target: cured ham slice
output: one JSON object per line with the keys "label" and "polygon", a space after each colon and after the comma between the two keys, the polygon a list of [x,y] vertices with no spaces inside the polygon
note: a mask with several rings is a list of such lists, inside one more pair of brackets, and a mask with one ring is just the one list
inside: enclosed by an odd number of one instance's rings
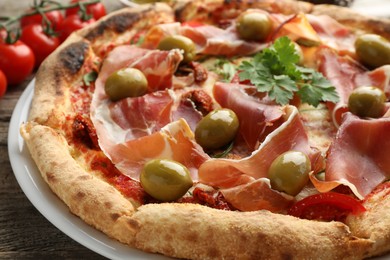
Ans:
{"label": "cured ham slice", "polygon": [[311,176],[312,181],[316,188],[321,192],[326,192],[341,184],[348,186],[357,197],[362,199],[366,196],[378,185],[390,177],[390,161],[388,157],[390,150],[390,118],[383,118],[366,120],[358,118],[357,116],[347,113],[334,141],[328,153],[325,177],[325,181],[322,182]]}
{"label": "cured ham slice", "polygon": [[[172,86],[172,77],[183,57],[179,50],[166,51],[154,50],[149,50],[133,46],[134,45],[126,45],[117,47],[110,52],[103,65],[102,69],[99,73],[99,79],[103,85],[103,84],[110,75],[116,71],[123,68],[130,67],[136,68],[142,71],[145,75],[148,81],[148,90],[151,92],[168,88]],[[99,98],[105,98],[104,88],[98,93],[100,94]]]}
{"label": "cured ham slice", "polygon": [[[103,151],[111,160],[121,172],[138,181],[142,166],[149,160],[157,158],[170,159],[177,161],[188,167],[194,180],[197,180],[197,170],[201,163],[210,158],[194,140],[194,135],[187,122],[179,117],[187,117],[193,126],[201,117],[200,112],[196,111],[195,106],[188,106],[188,102],[182,102],[181,98],[185,90],[171,90],[172,82],[173,74],[183,57],[178,50],[164,51],[147,50],[131,46],[121,46],[113,50],[108,56],[103,65],[95,84],[95,90],[91,104],[91,119],[95,127],[99,140],[99,145]],[[151,93],[135,98],[128,98],[115,102],[111,102],[106,95],[104,89],[104,84],[108,76],[115,71],[124,67],[134,67],[140,69],[147,77]]]}
{"label": "cured ham slice", "polygon": [[388,98],[390,95],[390,65],[386,65],[378,68],[372,71],[369,71],[358,63],[347,56],[342,56],[333,50],[327,48],[323,48],[318,52],[319,66],[319,71],[322,72],[325,77],[329,79],[332,84],[336,89],[339,95],[340,99],[336,105],[329,103],[328,106],[332,112],[333,116],[333,120],[336,126],[340,125],[342,119],[342,115],[348,110],[347,105],[349,96],[354,89],[361,86],[373,86],[383,89]]}
{"label": "cured ham slice", "polygon": [[273,103],[265,98],[261,99],[248,94],[249,90],[253,92],[254,88],[250,86],[235,84],[223,83],[219,82],[215,84],[213,92],[215,100],[223,107],[231,109],[236,113],[239,119],[240,123],[239,133],[251,151],[253,151],[265,137],[265,135],[270,132],[265,130],[268,127],[272,127],[277,120],[281,118],[284,112],[283,112],[281,107]]}
{"label": "cured ham slice", "polygon": [[147,136],[116,144],[114,144],[107,138],[99,138],[100,146],[105,148],[105,153],[108,154],[111,160],[122,173],[136,180],[139,180],[139,175],[145,163],[152,159],[170,159],[181,163],[189,169],[193,180],[198,180],[197,173],[199,166],[209,157],[203,151],[201,147],[194,142],[194,135],[185,120],[181,119],[167,125],[159,131]]}
{"label": "cured ham slice", "polygon": [[279,14],[273,14],[271,17],[273,18],[274,22],[275,31],[271,38],[276,39],[283,36],[288,36],[292,41],[296,41],[300,40],[313,43],[315,44],[319,44],[321,40],[320,39],[316,32],[310,24],[305,14],[301,13],[293,16],[287,16]]}
{"label": "cured ham slice", "polygon": [[221,190],[224,197],[232,206],[242,211],[253,211],[265,209],[274,212],[281,212],[285,210],[291,206],[293,202],[293,197],[279,192],[272,189],[271,188],[269,179],[264,178],[260,178],[249,183],[234,187],[226,189]]}
{"label": "cured ham slice", "polygon": [[353,55],[355,50],[354,43],[356,39],[356,35],[348,28],[329,16],[324,15],[318,16],[307,14],[307,18],[310,24],[316,32],[322,43],[323,44],[342,53],[348,53],[349,55]]}
{"label": "cured ham slice", "polygon": [[197,45],[197,53],[213,55],[223,55],[228,56],[249,55],[253,54],[267,46],[265,44],[254,42],[249,42],[242,40],[239,38],[235,28],[235,24],[233,24],[227,28],[223,29],[210,25],[205,25],[193,27],[186,25],[182,25],[179,23],[174,23],[172,24],[164,24],[155,26],[148,32],[142,45],[145,48],[155,49],[163,38],[174,35],[182,35],[191,39]]}
{"label": "cured ham slice", "polygon": [[218,188],[230,188],[241,184],[248,183],[256,179],[267,177],[269,168],[274,159],[281,154],[290,150],[300,151],[308,155],[312,163],[312,169],[317,169],[318,158],[319,154],[311,149],[308,143],[308,139],[299,116],[298,111],[294,106],[287,106],[284,117],[285,121],[277,129],[267,136],[262,144],[249,156],[245,158],[237,160],[233,159],[211,159],[202,164],[199,170],[199,181]]}

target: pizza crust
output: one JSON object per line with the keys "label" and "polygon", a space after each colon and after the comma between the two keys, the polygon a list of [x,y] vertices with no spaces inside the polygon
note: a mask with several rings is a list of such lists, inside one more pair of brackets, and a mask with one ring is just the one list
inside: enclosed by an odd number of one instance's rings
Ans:
{"label": "pizza crust", "polygon": [[353,29],[359,29],[365,32],[379,34],[389,39],[390,37],[390,19],[382,18],[370,17],[362,15],[350,9],[343,7],[331,5],[314,5],[311,13],[314,15],[327,15],[335,19],[341,23]]}
{"label": "pizza crust", "polygon": [[[367,238],[375,242],[371,251],[370,252],[370,256],[382,255],[390,251],[390,194],[389,187],[375,194],[368,199],[362,204],[366,207],[367,211],[361,215],[356,216],[352,215],[349,216],[346,221],[347,224],[355,235],[363,238]],[[384,185],[390,186],[388,182]]]}
{"label": "pizza crust", "polygon": [[[137,208],[117,190],[90,172],[72,156],[72,150],[62,135],[61,127],[66,119],[65,113],[72,113],[69,98],[69,87],[83,79],[85,61],[96,57],[104,58],[105,53],[110,47],[107,43],[107,38],[113,44],[121,44],[129,40],[139,28],[148,28],[153,22],[174,21],[173,11],[167,5],[159,4],[152,6],[143,6],[138,9],[125,9],[111,14],[94,25],[75,33],[43,63],[37,74],[36,86],[29,122],[21,126],[21,133],[43,177],[53,191],[69,207],[70,211],[109,236],[129,245],[146,251],[159,253],[181,258],[206,259],[247,259],[256,258],[277,259],[284,258],[359,259],[383,253],[390,250],[390,217],[387,213],[390,209],[390,196],[385,196],[381,199],[370,201],[371,210],[359,217],[350,216],[347,221],[348,226],[339,222],[320,222],[304,220],[265,211],[249,212],[237,212],[217,210],[198,205],[188,204],[150,204]],[[311,4],[300,3],[295,6],[292,1],[283,0],[295,8],[304,8],[305,12],[325,14],[326,7],[313,8]],[[192,1],[186,4],[180,0],[182,6],[174,13],[180,18],[188,18],[190,7],[202,1]],[[273,1],[264,1],[271,8],[279,6]],[[342,16],[351,18],[351,13]],[[354,26],[352,22],[348,25]]]}
{"label": "pizza crust", "polygon": [[115,189],[110,185],[87,172],[72,158],[70,149],[64,138],[51,128],[44,126],[31,123],[27,123],[21,127],[21,133],[34,160],[43,178],[50,187],[53,192],[67,205],[72,213],[78,216],[90,225],[104,232],[109,236],[129,245],[133,244],[135,231],[129,223],[134,209],[133,204],[126,199]]}
{"label": "pizza crust", "polygon": [[344,259],[362,259],[365,255],[365,251],[372,245],[372,241],[354,237],[349,231],[348,227],[338,222],[318,222],[298,219],[293,217],[275,214],[267,211],[243,212],[218,210],[194,204],[149,204],[139,208],[132,218],[137,231],[135,241],[135,246],[145,251],[161,253],[180,258],[201,259]]}

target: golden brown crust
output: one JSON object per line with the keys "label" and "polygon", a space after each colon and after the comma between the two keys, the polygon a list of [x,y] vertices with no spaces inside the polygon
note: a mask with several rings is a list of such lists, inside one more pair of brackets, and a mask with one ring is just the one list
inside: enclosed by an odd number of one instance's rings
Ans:
{"label": "golden brown crust", "polygon": [[139,208],[132,218],[136,231],[135,246],[146,251],[157,252],[181,258],[200,259],[360,259],[365,256],[365,252],[371,245],[371,241],[353,237],[345,225],[338,222],[317,222],[298,219],[293,217],[274,214],[267,211],[246,212],[223,211],[192,204],[162,204],[156,205],[150,204]]}
{"label": "golden brown crust", "polygon": [[388,182],[387,184],[389,187],[369,197],[363,204],[367,210],[364,214],[356,216],[352,215],[347,218],[347,225],[350,226],[351,230],[355,235],[363,238],[367,238],[375,242],[373,247],[370,251],[370,256],[380,255],[390,251],[390,190],[390,186]]}
{"label": "golden brown crust", "polygon": [[80,217],[87,223],[102,231],[108,235],[124,243],[133,244],[134,231],[129,223],[131,215],[134,211],[133,205],[121,195],[118,191],[108,184],[95,177],[82,168],[71,156],[70,148],[67,144],[64,138],[51,128],[33,123],[29,123],[21,127],[21,132],[30,152],[40,171],[43,178],[47,183],[55,194],[68,206],[71,212]]}
{"label": "golden brown crust", "polygon": [[[302,220],[293,217],[275,214],[266,211],[250,212],[234,212],[217,210],[198,205],[188,204],[151,204],[135,209],[132,203],[109,184],[89,172],[88,168],[74,157],[72,149],[62,135],[61,127],[67,119],[66,114],[73,114],[69,97],[69,88],[80,83],[85,72],[86,62],[97,58],[103,58],[112,46],[127,43],[137,32],[148,28],[155,23],[174,21],[174,14],[178,20],[192,19],[194,13],[205,1],[177,1],[175,14],[165,5],[143,6],[137,9],[125,9],[107,16],[94,25],[75,33],[43,63],[38,73],[33,103],[29,118],[30,122],[21,127],[22,134],[35,161],[43,177],[50,187],[68,206],[73,213],[79,216],[87,223],[122,242],[149,252],[156,252],[180,258],[207,259],[257,259],[261,258],[270,259],[290,258],[301,259],[358,259],[383,253],[390,250],[390,196],[372,200],[367,202],[368,212],[358,217],[350,216],[346,222],[351,228],[339,222],[328,223]],[[261,8],[275,12],[292,13],[301,12],[317,14],[327,14],[352,27],[381,33],[386,36],[389,32],[388,21],[360,17],[344,9],[333,9],[327,6],[316,6],[306,3],[288,0],[278,1],[271,0],[257,1],[232,1],[215,0],[207,2],[207,9],[202,11],[205,18],[210,19],[210,14],[215,15],[214,11],[221,7],[231,11],[222,13],[228,17],[235,16],[246,8]],[[379,27],[372,26],[377,22]]]}
{"label": "golden brown crust", "polygon": [[390,19],[371,17],[365,16],[358,13],[350,9],[343,7],[331,5],[314,5],[311,13],[315,15],[327,15],[337,20],[341,23],[354,29],[359,29],[365,32],[374,33],[379,34],[387,38],[390,38]]}

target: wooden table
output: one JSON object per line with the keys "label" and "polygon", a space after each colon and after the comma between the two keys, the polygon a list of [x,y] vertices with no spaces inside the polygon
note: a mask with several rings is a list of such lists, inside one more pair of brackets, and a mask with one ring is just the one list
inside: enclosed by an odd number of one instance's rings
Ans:
{"label": "wooden table", "polygon": [[[65,258],[70,259],[103,259],[103,257],[82,246],[64,234],[54,226],[39,213],[29,201],[19,186],[16,180],[9,161],[7,142],[9,124],[13,110],[19,98],[29,82],[33,79],[34,75],[31,76],[19,85],[10,87],[5,96],[0,101],[0,259],[61,259]],[[22,10],[32,1],[22,0],[0,0],[1,15]],[[113,0],[107,0],[106,3],[109,9],[113,9]]]}

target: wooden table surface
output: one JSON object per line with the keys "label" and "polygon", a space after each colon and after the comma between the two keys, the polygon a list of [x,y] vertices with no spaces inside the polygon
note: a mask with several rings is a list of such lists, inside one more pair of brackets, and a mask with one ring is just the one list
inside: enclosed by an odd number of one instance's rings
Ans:
{"label": "wooden table surface", "polygon": [[[54,226],[39,213],[30,202],[21,189],[15,178],[9,159],[7,141],[9,128],[9,124],[13,110],[20,96],[34,76],[34,74],[19,85],[9,87],[6,94],[0,101],[0,259],[104,259],[104,258],[74,241],[59,230]],[[0,5],[1,15],[11,15],[25,9],[33,0],[0,0]],[[110,0],[105,0],[106,4],[110,9],[117,8],[110,5],[116,1]]]}

